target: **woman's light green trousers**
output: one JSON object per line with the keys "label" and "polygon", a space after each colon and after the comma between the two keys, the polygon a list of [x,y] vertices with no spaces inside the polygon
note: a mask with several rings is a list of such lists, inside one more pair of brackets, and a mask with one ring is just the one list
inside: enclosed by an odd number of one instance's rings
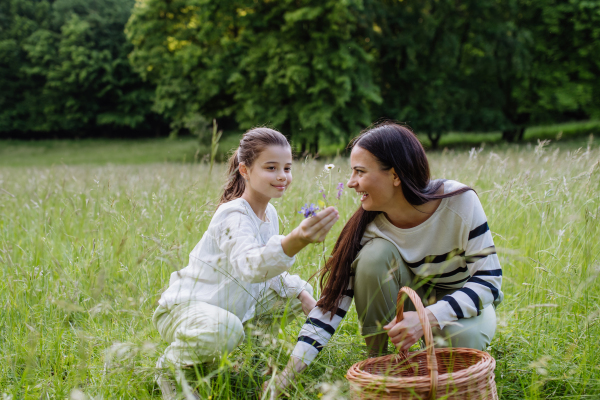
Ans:
{"label": "woman's light green trousers", "polygon": [[[352,265],[355,276],[354,287],[356,307],[363,337],[386,332],[382,328],[395,317],[397,296],[400,289],[405,286],[411,287],[419,294],[425,306],[433,303],[454,291],[438,291],[431,289],[419,282],[402,258],[396,246],[388,240],[375,238],[365,244]],[[479,316],[460,320],[446,326],[442,329],[433,329],[436,347],[461,347],[485,350],[489,345],[496,331],[496,314],[494,305],[489,305],[482,310]],[[413,311],[416,309],[408,298],[404,305],[404,311]]]}

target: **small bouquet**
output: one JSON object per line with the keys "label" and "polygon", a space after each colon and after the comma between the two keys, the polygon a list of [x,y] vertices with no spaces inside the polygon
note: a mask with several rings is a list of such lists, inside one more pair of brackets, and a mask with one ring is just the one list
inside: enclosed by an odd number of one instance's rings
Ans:
{"label": "small bouquet", "polygon": [[[314,203],[305,203],[304,205],[298,213],[303,214],[304,218],[309,218],[316,215],[317,211],[318,211],[327,207],[328,203],[326,191],[322,184],[321,179],[323,177],[323,173],[317,177],[317,182],[319,182],[321,186],[319,193],[321,193],[323,200],[319,199],[316,206]],[[332,176],[330,172],[336,166],[333,164],[327,164],[324,168],[324,173],[329,174],[329,188],[333,187],[332,186]],[[343,193],[344,188],[344,184],[342,182],[338,182],[336,189],[337,191],[335,199],[339,201]]]}

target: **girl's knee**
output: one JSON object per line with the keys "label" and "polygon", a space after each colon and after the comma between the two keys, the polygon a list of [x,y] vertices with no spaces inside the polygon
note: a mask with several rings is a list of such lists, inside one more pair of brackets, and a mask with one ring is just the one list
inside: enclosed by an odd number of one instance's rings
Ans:
{"label": "girl's knee", "polygon": [[233,314],[223,309],[227,313],[222,315],[215,330],[218,340],[222,347],[227,349],[227,352],[231,352],[242,342],[245,336],[243,324],[239,318]]}

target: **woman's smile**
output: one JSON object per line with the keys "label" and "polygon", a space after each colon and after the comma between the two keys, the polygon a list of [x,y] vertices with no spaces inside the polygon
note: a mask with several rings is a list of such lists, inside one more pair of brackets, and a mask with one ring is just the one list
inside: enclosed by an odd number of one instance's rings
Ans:
{"label": "woman's smile", "polygon": [[362,197],[360,197],[360,201],[363,202],[366,200],[369,195],[367,192],[357,191],[357,194]]}

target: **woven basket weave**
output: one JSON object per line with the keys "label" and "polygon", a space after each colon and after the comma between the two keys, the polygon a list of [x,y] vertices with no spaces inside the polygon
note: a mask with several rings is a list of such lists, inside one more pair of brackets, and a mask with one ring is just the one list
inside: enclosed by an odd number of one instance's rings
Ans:
{"label": "woven basket weave", "polygon": [[466,348],[446,348],[434,349],[432,331],[420,298],[411,288],[403,287],[398,294],[397,309],[397,321],[402,321],[403,315],[404,292],[415,305],[424,333],[426,349],[409,353],[403,353],[368,359],[353,365],[348,371],[346,376],[350,383],[352,400],[370,399],[399,400],[415,399],[424,400],[436,399],[477,400],[498,400],[494,374],[495,360],[487,352]]}

